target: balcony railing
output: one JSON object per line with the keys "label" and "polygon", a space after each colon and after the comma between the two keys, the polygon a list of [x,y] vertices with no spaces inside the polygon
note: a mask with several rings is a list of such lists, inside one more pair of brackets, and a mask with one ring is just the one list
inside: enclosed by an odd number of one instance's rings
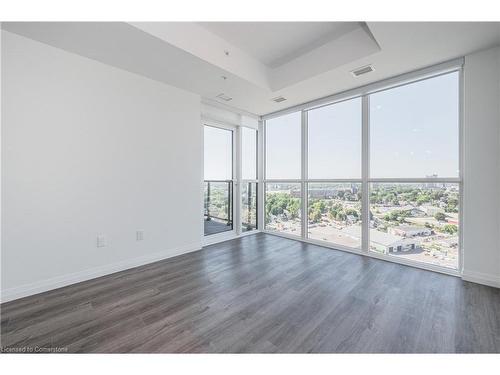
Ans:
{"label": "balcony railing", "polygon": [[233,199],[233,182],[230,180],[204,180],[204,219],[205,235],[209,235],[232,230],[233,228],[233,209],[232,205]]}
{"label": "balcony railing", "polygon": [[257,229],[257,182],[247,182],[241,184],[241,223],[243,232],[251,231]]}

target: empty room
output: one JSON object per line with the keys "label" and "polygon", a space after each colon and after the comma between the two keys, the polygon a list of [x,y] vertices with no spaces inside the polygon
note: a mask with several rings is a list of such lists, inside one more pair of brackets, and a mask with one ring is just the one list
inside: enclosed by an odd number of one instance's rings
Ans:
{"label": "empty room", "polygon": [[1,235],[1,357],[16,353],[120,353],[387,353],[500,353],[500,22],[357,21],[353,20],[155,21],[2,21],[1,26]]}

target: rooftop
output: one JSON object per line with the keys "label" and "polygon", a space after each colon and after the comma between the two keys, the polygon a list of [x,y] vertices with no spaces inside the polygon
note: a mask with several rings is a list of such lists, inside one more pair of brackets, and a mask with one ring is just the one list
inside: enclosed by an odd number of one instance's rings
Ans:
{"label": "rooftop", "polygon": [[[384,246],[388,246],[392,245],[396,243],[407,242],[411,242],[411,240],[408,240],[402,237],[379,231],[371,228],[370,231],[370,241],[380,244]],[[349,226],[342,231],[353,237],[361,238],[361,227],[356,225],[357,226]]]}

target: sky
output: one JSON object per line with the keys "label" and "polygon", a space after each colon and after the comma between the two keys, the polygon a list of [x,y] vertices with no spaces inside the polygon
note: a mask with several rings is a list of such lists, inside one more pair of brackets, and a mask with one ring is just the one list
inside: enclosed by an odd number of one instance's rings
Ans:
{"label": "sky", "polygon": [[204,126],[204,180],[227,180],[232,179],[232,131],[209,126]]}
{"label": "sky", "polygon": [[317,179],[326,178],[361,178],[361,157],[362,131],[361,98],[357,98],[342,102],[332,106],[327,106],[308,112],[308,139],[309,143],[308,168],[309,178]]}
{"label": "sky", "polygon": [[257,130],[243,127],[241,128],[242,134],[242,174],[241,178],[245,180],[254,179],[254,181],[257,177]]}
{"label": "sky", "polygon": [[266,179],[300,179],[301,171],[301,156],[300,152],[301,146],[301,112],[296,112],[267,121],[266,122]]}
{"label": "sky", "polygon": [[[458,72],[448,74],[370,95],[370,176],[382,178],[420,178],[435,174],[441,177],[457,177],[459,156],[459,107]],[[351,100],[309,111],[308,115],[309,161],[308,166],[309,178],[319,179],[338,178],[361,178],[361,98],[356,98]],[[300,113],[294,113],[270,120],[266,122],[267,179],[293,179],[300,178]]]}
{"label": "sky", "polygon": [[[421,178],[436,174],[440,177],[458,177],[459,151],[459,80],[458,71],[448,74],[376,93],[370,95],[370,178]],[[361,178],[361,147],[362,139],[361,98],[350,100],[308,111],[308,173],[310,179]],[[266,121],[266,179],[301,179],[301,112],[296,112]],[[231,179],[231,169],[232,131],[205,126],[205,179]],[[255,131],[243,127],[242,158],[243,164],[242,177],[250,179],[255,168]]]}
{"label": "sky", "polygon": [[370,96],[371,171],[371,177],[425,177],[436,173],[440,177],[458,177],[459,161],[459,100],[458,71],[431,79],[374,94]]}
{"label": "sky", "polygon": [[[204,180],[227,180],[232,179],[232,131],[215,127],[205,126],[204,129]],[[242,179],[256,179],[257,147],[256,130],[244,127],[242,127]]]}

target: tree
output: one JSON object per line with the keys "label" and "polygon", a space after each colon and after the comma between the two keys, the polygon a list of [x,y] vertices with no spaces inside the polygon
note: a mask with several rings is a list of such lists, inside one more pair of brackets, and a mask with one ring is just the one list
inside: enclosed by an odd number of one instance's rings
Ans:
{"label": "tree", "polygon": [[321,213],[325,213],[326,211],[326,205],[324,200],[322,200],[318,202],[317,205]]}
{"label": "tree", "polygon": [[454,213],[458,212],[458,199],[453,197],[452,197],[448,199],[446,208],[445,209],[446,212]]}
{"label": "tree", "polygon": [[446,221],[446,216],[445,214],[441,212],[437,212],[434,216],[434,218],[438,221]]}
{"label": "tree", "polygon": [[339,221],[344,221],[348,218],[347,217],[343,210],[338,212],[337,211],[336,220]]}
{"label": "tree", "polygon": [[346,215],[350,215],[355,217],[358,218],[358,214],[357,210],[356,210],[352,208],[347,208],[345,211]]}
{"label": "tree", "polygon": [[291,218],[293,219],[298,217],[299,215],[300,206],[300,202],[298,198],[290,198],[287,206],[287,210],[289,213]]}
{"label": "tree", "polygon": [[458,229],[456,225],[451,224],[447,224],[443,226],[443,232],[447,233],[451,235],[452,235],[458,232]]}
{"label": "tree", "polygon": [[298,217],[300,206],[300,199],[292,197],[288,193],[277,192],[279,193],[270,194],[266,199],[266,213],[276,216],[280,215],[284,215],[286,210],[288,218],[294,218]]}
{"label": "tree", "polygon": [[309,218],[310,222],[315,223],[317,223],[321,221],[321,219],[322,215],[320,210],[318,209],[313,209],[309,214]]}
{"label": "tree", "polygon": [[403,223],[405,222],[405,218],[409,216],[409,214],[410,214],[408,210],[395,210],[388,213],[384,216],[384,220],[389,221],[395,221]]}
{"label": "tree", "polygon": [[419,206],[430,201],[429,197],[425,195],[426,196],[419,196],[416,200],[416,204]]}

